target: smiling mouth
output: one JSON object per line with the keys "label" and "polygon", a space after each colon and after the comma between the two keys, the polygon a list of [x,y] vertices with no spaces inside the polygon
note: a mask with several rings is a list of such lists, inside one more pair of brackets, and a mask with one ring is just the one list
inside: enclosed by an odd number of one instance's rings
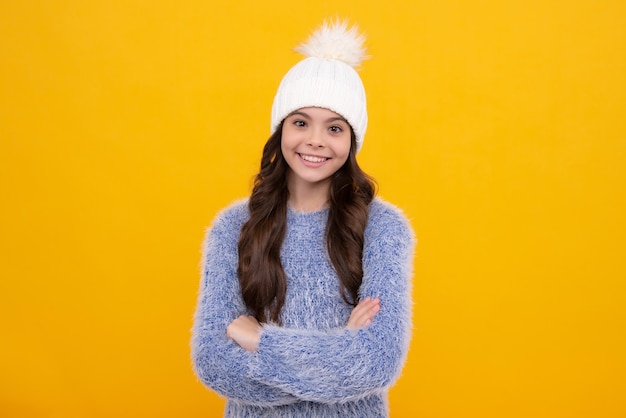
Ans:
{"label": "smiling mouth", "polygon": [[321,163],[326,161],[330,159],[326,157],[311,156],[313,155],[297,154],[304,160],[313,163]]}

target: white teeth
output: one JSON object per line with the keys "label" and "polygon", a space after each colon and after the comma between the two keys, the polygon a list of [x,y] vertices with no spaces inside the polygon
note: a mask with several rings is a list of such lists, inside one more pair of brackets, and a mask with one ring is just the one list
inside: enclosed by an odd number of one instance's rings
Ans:
{"label": "white teeth", "polygon": [[327,158],[318,157],[300,154],[301,158],[306,161],[315,163],[319,163],[323,162],[327,160]]}

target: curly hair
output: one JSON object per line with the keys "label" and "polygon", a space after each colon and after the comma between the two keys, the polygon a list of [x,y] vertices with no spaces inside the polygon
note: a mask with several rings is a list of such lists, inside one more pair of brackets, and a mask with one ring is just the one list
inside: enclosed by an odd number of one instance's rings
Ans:
{"label": "curly hair", "polygon": [[[286,232],[287,203],[289,196],[287,184],[288,165],[281,152],[282,122],[264,146],[259,173],[255,177],[252,193],[248,202],[250,218],[242,227],[238,244],[239,260],[237,271],[243,298],[247,307],[261,324],[269,321],[280,323],[280,313],[285,301],[287,281],[280,259],[280,252]],[[363,276],[362,260],[365,228],[368,220],[368,208],[376,193],[376,182],[360,168],[356,160],[356,139],[351,131],[351,149],[347,161],[331,178],[328,220],[325,235],[327,252],[339,279],[339,290],[344,301],[354,307],[358,302],[358,292]]]}

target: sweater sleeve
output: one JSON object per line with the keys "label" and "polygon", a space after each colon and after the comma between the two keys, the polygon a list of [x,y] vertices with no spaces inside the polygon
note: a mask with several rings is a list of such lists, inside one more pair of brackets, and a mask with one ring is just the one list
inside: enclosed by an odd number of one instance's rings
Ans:
{"label": "sweater sleeve", "polygon": [[411,283],[413,251],[415,242],[412,230],[403,215],[389,204],[381,204],[371,211],[366,231],[363,261],[364,275],[360,293],[361,297],[380,297],[381,309],[370,326],[355,331],[342,328],[329,331],[317,331],[286,328],[270,325],[264,327],[255,361],[250,364],[249,376],[259,382],[273,386],[304,400],[326,403],[336,403],[357,399],[382,390],[393,384],[399,375],[407,356],[411,331]]}
{"label": "sweater sleeve", "polygon": [[202,270],[200,289],[192,333],[192,359],[195,372],[202,382],[219,394],[237,402],[262,406],[286,405],[297,401],[297,399],[278,388],[269,386],[259,381],[253,381],[247,378],[246,371],[253,356],[227,337],[226,332],[227,325],[240,315],[247,314],[240,290],[236,272],[238,260],[237,249],[238,234],[242,223],[232,209],[217,217],[204,242]]}

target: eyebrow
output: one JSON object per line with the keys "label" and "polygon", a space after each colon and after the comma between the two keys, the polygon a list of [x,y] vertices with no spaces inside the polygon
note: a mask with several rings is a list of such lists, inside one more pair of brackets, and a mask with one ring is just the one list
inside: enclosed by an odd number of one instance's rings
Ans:
{"label": "eyebrow", "polygon": [[[348,124],[347,120],[344,118],[340,116],[334,116],[332,117],[327,119],[323,122],[328,123],[333,122],[338,120],[344,122]],[[304,112],[300,111],[295,111],[288,115],[288,117],[296,115],[299,115],[308,119],[312,119],[311,116]]]}

